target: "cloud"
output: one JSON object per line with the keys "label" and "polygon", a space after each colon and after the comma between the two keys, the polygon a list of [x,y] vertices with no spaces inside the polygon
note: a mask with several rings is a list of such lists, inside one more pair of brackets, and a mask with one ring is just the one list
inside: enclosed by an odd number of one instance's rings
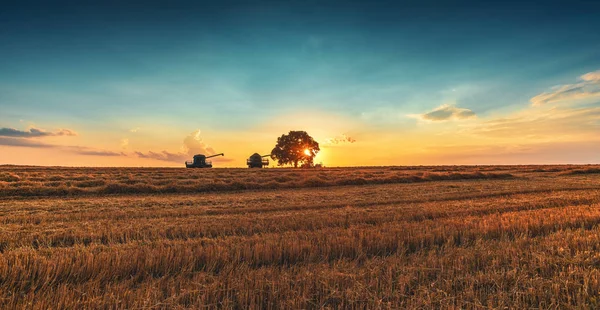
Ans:
{"label": "cloud", "polygon": [[583,134],[592,135],[600,131],[600,107],[585,107],[576,109],[564,107],[554,107],[556,108],[538,109],[532,109],[511,117],[500,119],[494,119],[476,125],[469,130],[475,134],[500,138],[530,138],[538,140],[542,139],[553,139],[581,136]]}
{"label": "cloud", "polygon": [[139,127],[134,128],[130,129],[130,132],[135,133],[136,133],[142,128]]}
{"label": "cloud", "polygon": [[476,117],[476,114],[472,110],[464,108],[459,108],[455,106],[446,104],[440,106],[432,111],[424,114],[416,115],[410,115],[424,120],[435,121],[458,120],[467,119]]}
{"label": "cloud", "polygon": [[[156,152],[150,151],[146,153],[135,151],[134,154],[141,158],[153,159],[171,162],[182,163],[197,154],[212,155],[216,153],[214,149],[205,143],[201,137],[201,131],[198,129],[186,136],[183,141],[182,151],[175,153],[169,152],[164,150],[160,152]],[[221,157],[215,157],[214,161],[226,162],[234,160]]]}
{"label": "cloud", "polygon": [[201,135],[201,131],[198,129],[186,137],[183,142],[184,146],[183,147],[184,151],[187,155],[204,154],[211,154],[211,155],[216,153],[213,148],[209,146],[202,140]]}
{"label": "cloud", "polygon": [[167,151],[157,152],[150,151],[146,153],[145,153],[137,151],[134,152],[138,157],[148,159],[154,159],[163,161],[183,163],[191,157],[186,154],[182,153],[171,153]]}
{"label": "cloud", "polygon": [[54,145],[38,142],[20,138],[12,138],[0,137],[0,145],[9,146],[21,147],[40,148],[54,148],[58,146]]}
{"label": "cloud", "polygon": [[562,141],[587,140],[598,136],[597,134],[600,130],[600,108],[597,104],[579,105],[546,105],[550,103],[571,101],[595,98],[600,98],[600,70],[581,75],[578,83],[561,85],[553,87],[551,92],[543,93],[531,98],[532,107],[501,119],[492,119],[475,125],[465,130],[478,135],[500,139],[512,139],[544,141]]}
{"label": "cloud", "polygon": [[330,138],[326,139],[324,144],[327,145],[335,145],[351,143],[350,144],[357,142],[355,141],[357,140],[344,134],[341,135],[333,138]]}
{"label": "cloud", "polygon": [[126,154],[80,146],[57,145],[45,143],[30,139],[33,138],[55,136],[76,136],[77,133],[69,129],[62,129],[52,132],[33,127],[25,131],[12,128],[0,128],[0,146],[20,147],[50,149],[55,149],[76,154],[90,156],[126,156]]}
{"label": "cloud", "polygon": [[60,129],[54,132],[49,132],[42,129],[32,127],[27,131],[22,131],[17,129],[11,128],[0,128],[0,136],[6,137],[27,138],[41,137],[54,136],[75,136],[78,134],[72,130],[68,129]]}
{"label": "cloud", "polygon": [[70,152],[81,155],[92,156],[102,156],[106,157],[121,156],[127,156],[126,154],[122,153],[115,152],[102,150],[96,150],[87,148],[77,147],[66,147],[67,149],[71,149]]}
{"label": "cloud", "polygon": [[24,138],[0,137],[0,146],[22,147],[35,148],[45,148],[61,150],[67,152],[81,155],[92,156],[127,156],[126,154],[103,150],[79,146],[66,146],[60,145],[50,144],[34,141]]}
{"label": "cloud", "polygon": [[600,82],[600,70],[598,70],[596,71],[587,73],[581,76],[580,78],[584,81]]}
{"label": "cloud", "polygon": [[539,106],[550,103],[579,100],[600,97],[600,70],[592,72],[584,74],[579,77],[580,82],[573,84],[568,84],[555,86],[548,92],[544,92],[535,96],[530,99],[532,106]]}
{"label": "cloud", "polygon": [[76,136],[79,135],[75,132],[71,130],[67,129],[60,129],[59,131],[54,133],[55,136]]}

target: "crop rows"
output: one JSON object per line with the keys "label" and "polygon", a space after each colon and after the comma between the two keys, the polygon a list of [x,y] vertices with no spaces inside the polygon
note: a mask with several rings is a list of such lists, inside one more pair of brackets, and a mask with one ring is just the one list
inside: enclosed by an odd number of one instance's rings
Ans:
{"label": "crop rows", "polygon": [[[527,166],[519,167],[430,167],[333,169],[248,171],[242,169],[199,171],[157,169],[152,180],[173,179],[179,174],[204,178],[220,174],[242,179],[252,176],[312,177],[322,174],[330,180],[386,178],[397,173],[414,175],[499,174],[511,177],[443,178],[407,183],[369,182],[359,185],[328,184],[324,186],[289,188],[268,188],[187,193],[135,193],[30,196],[27,192],[0,199],[0,306],[4,308],[68,308],[152,309],[175,308],[386,308],[413,307],[439,308],[559,308],[572,307],[597,308],[600,302],[600,177],[595,166]],[[45,174],[47,178],[58,175],[132,174],[133,169],[59,168],[4,167],[4,175],[15,174],[29,183]],[[140,169],[142,180],[152,177],[152,169]]]}

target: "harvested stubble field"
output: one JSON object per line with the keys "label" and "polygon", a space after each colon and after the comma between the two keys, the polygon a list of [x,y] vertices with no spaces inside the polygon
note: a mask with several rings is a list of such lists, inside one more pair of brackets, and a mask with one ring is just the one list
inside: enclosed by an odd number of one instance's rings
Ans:
{"label": "harvested stubble field", "polygon": [[54,168],[2,166],[0,170],[0,304],[1,308],[66,309],[98,308],[121,309],[195,308],[277,309],[318,308],[539,308],[600,308],[600,166],[523,166],[350,168],[303,170],[283,169],[250,170],[246,169]]}

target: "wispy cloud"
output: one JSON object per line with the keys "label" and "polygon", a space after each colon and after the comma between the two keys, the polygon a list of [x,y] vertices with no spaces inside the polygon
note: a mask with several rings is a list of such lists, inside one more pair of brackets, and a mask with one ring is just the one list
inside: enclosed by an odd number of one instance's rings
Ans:
{"label": "wispy cloud", "polygon": [[460,108],[453,105],[444,104],[429,112],[423,114],[413,115],[409,115],[409,116],[425,120],[432,121],[462,120],[465,119],[475,118],[476,114],[472,110],[464,108]]}
{"label": "wispy cloud", "polygon": [[564,108],[552,108],[541,111],[533,108],[529,111],[524,112],[507,118],[499,119],[494,119],[483,122],[472,127],[471,132],[480,135],[491,136],[499,138],[533,138],[538,140],[542,138],[555,140],[561,137],[573,137],[600,132],[600,107],[588,107],[575,109],[563,107]]}
{"label": "wispy cloud", "polygon": [[550,91],[539,94],[530,99],[532,106],[540,106],[545,104],[558,102],[579,100],[597,97],[600,97],[600,70],[596,71],[590,72],[580,76],[579,78],[580,82],[572,84],[559,85],[552,88]]}
{"label": "wispy cloud", "polygon": [[137,133],[141,128],[140,127],[136,127],[129,130],[129,131],[133,133]]}
{"label": "wispy cloud", "polygon": [[42,129],[33,127],[28,130],[24,131],[12,128],[8,128],[0,128],[0,136],[6,137],[27,138],[43,137],[54,136],[75,136],[78,134],[74,131],[69,129],[60,129],[56,131],[52,132],[46,131]]}
{"label": "wispy cloud", "polygon": [[68,151],[81,155],[92,156],[103,156],[107,157],[122,156],[127,156],[127,154],[121,152],[121,153],[117,152],[102,150],[98,150],[82,147],[62,147],[64,148]]}
{"label": "wispy cloud", "polygon": [[552,92],[548,92],[535,96],[531,100],[533,106],[503,118],[491,119],[475,124],[465,131],[479,135],[501,139],[527,139],[539,141],[571,141],[578,140],[583,141],[597,137],[600,130],[600,108],[597,104],[579,105],[545,105],[549,103],[562,102],[570,102],[581,99],[600,98],[600,70],[580,75],[578,83],[555,86]]}

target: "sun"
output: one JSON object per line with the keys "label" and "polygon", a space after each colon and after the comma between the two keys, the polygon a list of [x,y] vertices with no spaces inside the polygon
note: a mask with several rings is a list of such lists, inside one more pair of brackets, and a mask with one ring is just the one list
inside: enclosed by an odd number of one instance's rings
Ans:
{"label": "sun", "polygon": [[310,150],[309,149],[305,149],[304,152],[305,155],[307,156],[311,156],[312,154]]}

